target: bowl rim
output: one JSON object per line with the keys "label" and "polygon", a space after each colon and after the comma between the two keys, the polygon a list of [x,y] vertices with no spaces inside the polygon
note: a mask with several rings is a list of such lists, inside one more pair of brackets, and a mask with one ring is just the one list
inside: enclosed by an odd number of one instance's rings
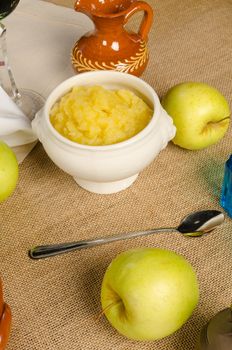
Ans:
{"label": "bowl rim", "polygon": [[[85,72],[71,77],[65,80],[56,86],[51,92],[46,100],[43,110],[44,118],[48,128],[56,139],[66,145],[69,146],[80,149],[96,151],[104,151],[115,150],[135,143],[142,139],[153,130],[153,127],[157,124],[161,109],[160,101],[158,96],[154,89],[146,82],[142,79],[136,76],[126,73],[106,70],[102,70],[98,71]],[[128,81],[132,82],[130,83],[131,87],[135,90],[140,91],[137,87],[136,83],[138,83],[144,87],[152,96],[153,112],[151,119],[147,125],[138,133],[130,138],[120,142],[108,145],[87,145],[78,143],[69,139],[65,137],[56,130],[53,126],[50,120],[49,112],[54,103],[73,87],[74,87],[76,82],[83,79],[83,86],[84,84],[84,77],[89,76],[94,78],[94,76],[107,76],[111,77],[112,75],[120,77],[126,81],[128,86]],[[54,100],[54,96],[63,88],[63,92],[59,93],[59,97]],[[94,85],[101,85],[101,83],[99,82]],[[114,77],[112,77],[112,81],[114,84]],[[130,89],[129,85],[127,89]],[[88,86],[89,84],[85,84]]]}

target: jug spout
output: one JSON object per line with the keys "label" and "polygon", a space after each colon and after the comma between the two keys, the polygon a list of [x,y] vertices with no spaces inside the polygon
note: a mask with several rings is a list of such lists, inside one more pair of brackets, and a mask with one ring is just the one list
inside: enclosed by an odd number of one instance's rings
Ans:
{"label": "jug spout", "polygon": [[86,0],[76,0],[74,7],[76,11],[85,13],[86,14],[90,16],[91,15],[97,15],[101,16],[120,13],[122,11],[126,10],[132,3],[136,1],[137,0],[90,0],[92,1]]}
{"label": "jug spout", "polygon": [[88,15],[90,15],[92,11],[91,8],[91,3],[87,2],[89,1],[83,0],[77,0],[75,3],[74,7],[75,11],[80,12],[82,12]]}

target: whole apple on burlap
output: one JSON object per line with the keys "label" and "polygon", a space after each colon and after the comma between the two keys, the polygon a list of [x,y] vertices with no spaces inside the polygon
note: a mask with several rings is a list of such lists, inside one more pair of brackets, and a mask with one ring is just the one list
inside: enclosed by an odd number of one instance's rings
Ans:
{"label": "whole apple on burlap", "polygon": [[227,101],[223,95],[216,89],[204,83],[198,82],[186,82],[177,85],[171,88],[162,99],[162,105],[167,112],[172,118],[177,130],[174,138],[173,143],[183,148],[191,150],[197,150],[205,148],[216,143],[223,138],[228,128],[230,119],[230,109]]}
{"label": "whole apple on burlap", "polygon": [[163,338],[171,334],[180,328],[187,320],[191,315],[198,302],[199,296],[198,281],[195,273],[189,262],[183,257],[171,251],[167,250],[152,248],[141,248],[127,251],[120,254],[111,262],[106,271],[103,280],[101,292],[101,300],[103,312],[113,327],[115,327],[119,333],[131,339],[138,340],[154,340]]}
{"label": "whole apple on burlap", "polygon": [[15,155],[11,148],[7,145],[4,142],[0,141],[0,202],[2,202],[8,198],[13,192],[14,191],[17,184],[18,178],[18,163]]}

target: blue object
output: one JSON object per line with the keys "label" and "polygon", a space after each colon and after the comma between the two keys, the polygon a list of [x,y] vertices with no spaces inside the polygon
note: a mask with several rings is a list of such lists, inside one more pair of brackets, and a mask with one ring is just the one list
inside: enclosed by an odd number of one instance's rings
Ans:
{"label": "blue object", "polygon": [[232,219],[232,155],[230,155],[229,159],[226,161],[225,166],[224,176],[222,188],[221,193],[220,204]]}

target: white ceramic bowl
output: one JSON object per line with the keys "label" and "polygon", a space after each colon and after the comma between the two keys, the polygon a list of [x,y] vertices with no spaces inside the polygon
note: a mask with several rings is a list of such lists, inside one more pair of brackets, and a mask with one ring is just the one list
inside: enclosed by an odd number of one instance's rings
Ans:
{"label": "white ceramic bowl", "polygon": [[[72,176],[80,186],[89,191],[97,193],[106,194],[117,192],[126,188],[132,184],[143,169],[150,164],[161,150],[165,148],[169,140],[173,138],[176,130],[171,119],[162,107],[158,97],[153,88],[139,78],[129,74],[112,71],[93,71],[74,76],[65,81],[56,87],[48,97],[44,107],[36,116],[32,123],[32,127],[42,144],[47,154],[57,166]],[[154,110],[154,114],[149,123],[140,133],[125,141],[116,144],[104,146],[92,146],[79,144],[67,139],[57,132],[50,122],[49,116],[49,112],[54,103],[74,86],[82,86],[84,85],[100,85],[110,89],[129,89],[145,100]]]}

